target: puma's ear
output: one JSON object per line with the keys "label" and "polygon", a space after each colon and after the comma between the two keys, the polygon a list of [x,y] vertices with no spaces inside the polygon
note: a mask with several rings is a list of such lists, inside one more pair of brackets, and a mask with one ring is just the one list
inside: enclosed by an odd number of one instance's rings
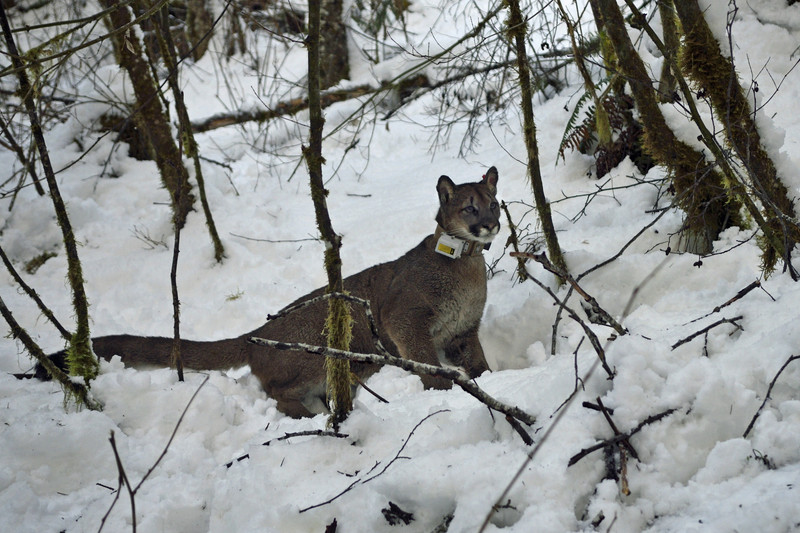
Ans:
{"label": "puma's ear", "polygon": [[455,185],[453,181],[446,175],[442,175],[439,179],[437,185],[437,190],[440,200],[440,204],[443,205],[449,201],[452,197],[455,191]]}
{"label": "puma's ear", "polygon": [[495,166],[493,166],[488,169],[483,177],[483,182],[489,187],[490,191],[494,194],[496,193],[496,187],[498,179],[498,172]]}

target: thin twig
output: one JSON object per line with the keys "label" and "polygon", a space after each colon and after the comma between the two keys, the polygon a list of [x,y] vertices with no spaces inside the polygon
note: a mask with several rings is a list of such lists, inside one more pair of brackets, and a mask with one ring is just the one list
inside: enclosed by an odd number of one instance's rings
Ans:
{"label": "thin twig", "polygon": [[[278,442],[288,440],[292,438],[307,436],[320,436],[340,438],[346,438],[350,435],[339,433],[334,431],[318,430],[309,430],[305,431],[287,433],[280,437],[278,437],[262,443],[262,446],[269,446],[274,442]],[[227,463],[225,465],[228,469],[236,462],[240,462],[250,457],[250,453],[246,453]]]}
{"label": "thin twig", "polygon": [[734,296],[724,303],[715,307],[712,311],[683,325],[687,325],[696,322],[713,314],[717,313],[726,307],[743,298],[743,297],[754,289],[761,286],[760,280],[755,280],[746,287],[737,292]]}
{"label": "thin twig", "polygon": [[401,458],[401,454],[418,428],[426,421],[436,415],[445,412],[450,412],[446,409],[442,409],[434,412],[428,415],[418,422],[411,431],[395,455],[386,465],[381,471],[373,475],[370,475],[380,463],[378,463],[368,472],[362,477],[354,481],[342,491],[326,501],[300,509],[299,513],[302,513],[331,503],[351,490],[356,486],[360,484],[365,484],[384,474],[392,464]]}
{"label": "thin twig", "polygon": [[743,319],[742,315],[728,319],[726,318],[721,319],[698,331],[678,341],[672,345],[671,349],[674,350],[678,347],[709,331],[715,327],[723,324],[728,323],[733,325],[740,330],[744,329],[735,321]]}
{"label": "thin twig", "polygon": [[660,420],[673,413],[677,409],[669,409],[656,415],[651,416],[647,418],[629,432],[625,433],[621,433],[581,451],[573,456],[568,462],[568,466],[572,466],[583,458],[591,453],[607,446],[617,444],[628,439],[640,431],[646,426]]}
{"label": "thin twig", "polygon": [[784,363],[775,375],[768,388],[765,398],[750,422],[747,427],[743,435],[743,438],[747,438],[762,410],[765,406],[770,397],[773,388],[776,383],[778,378],[787,366],[794,361],[800,359],[800,355],[791,355]]}
{"label": "thin twig", "polygon": [[132,531],[136,533],[136,521],[135,498],[136,494],[146,480],[157,467],[166,455],[171,444],[189,408],[201,390],[208,381],[210,376],[206,376],[203,381],[194,392],[177,421],[173,430],[164,448],[159,456],[135,487],[132,487],[128,477],[126,473],[116,446],[114,431],[111,431],[109,440],[114,454],[119,476],[119,484],[116,495],[107,511],[102,519],[98,533],[101,532],[109,515],[118,500],[120,490],[124,484],[127,489],[131,501],[132,525]]}
{"label": "thin twig", "polygon": [[567,281],[572,287],[587,303],[591,308],[594,313],[596,313],[605,324],[613,328],[619,335],[623,335],[627,334],[627,330],[620,325],[614,318],[599,305],[595,298],[588,294],[568,272],[556,266],[549,260],[544,252],[537,254],[525,252],[510,252],[511,257],[532,259],[542,265],[546,270]]}

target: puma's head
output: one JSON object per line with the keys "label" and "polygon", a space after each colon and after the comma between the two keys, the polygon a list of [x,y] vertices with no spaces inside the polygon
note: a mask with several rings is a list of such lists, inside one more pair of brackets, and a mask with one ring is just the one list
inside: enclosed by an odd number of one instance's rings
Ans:
{"label": "puma's head", "polygon": [[498,232],[500,226],[499,217],[500,211],[498,203],[495,197],[498,178],[497,169],[493,166],[487,170],[486,174],[480,182],[457,185],[447,176],[440,176],[437,186],[440,203],[440,208],[435,220],[446,233],[462,239],[484,243],[490,243]]}

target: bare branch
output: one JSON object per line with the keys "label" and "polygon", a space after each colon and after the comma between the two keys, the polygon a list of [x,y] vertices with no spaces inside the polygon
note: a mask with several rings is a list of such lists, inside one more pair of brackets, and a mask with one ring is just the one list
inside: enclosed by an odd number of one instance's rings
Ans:
{"label": "bare branch", "polygon": [[776,383],[778,378],[789,364],[794,361],[800,359],[800,355],[791,355],[784,363],[775,375],[768,388],[765,398],[745,430],[743,437],[747,438],[763,408],[769,399],[773,388]]}
{"label": "bare branch", "polygon": [[354,481],[345,489],[335,496],[326,501],[304,508],[300,509],[300,513],[329,504],[345,494],[351,490],[356,486],[360,484],[365,484],[380,476],[386,472],[390,466],[400,458],[403,451],[409,442],[417,429],[427,420],[436,415],[445,412],[449,410],[443,409],[434,412],[428,415],[415,425],[404,442],[395,455],[385,466],[381,471],[373,475],[370,475],[380,463],[378,463],[374,466],[362,477]]}
{"label": "bare branch", "polygon": [[741,315],[730,319],[724,318],[680,340],[672,345],[671,349],[674,350],[678,347],[709,331],[715,327],[723,324],[728,323],[733,325],[740,330],[742,330],[741,326],[735,322],[744,318]]}
{"label": "bare branch", "polygon": [[346,359],[351,361],[395,366],[419,375],[430,375],[447,379],[460,386],[463,390],[491,408],[504,414],[515,418],[528,425],[533,425],[537,419],[518,408],[504,404],[490,396],[477,386],[470,377],[460,370],[430,365],[404,359],[390,355],[385,355],[358,353],[301,343],[287,343],[255,337],[250,337],[248,342],[281,350],[300,351],[337,359]]}

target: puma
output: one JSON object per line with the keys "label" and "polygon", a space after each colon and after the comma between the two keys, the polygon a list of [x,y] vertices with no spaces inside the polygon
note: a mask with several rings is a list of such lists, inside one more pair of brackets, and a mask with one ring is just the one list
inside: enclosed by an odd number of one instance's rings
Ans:
{"label": "puma", "polygon": [[[498,172],[492,166],[480,182],[457,185],[447,176],[440,176],[437,186],[440,205],[436,220],[436,232],[398,259],[371,267],[344,279],[344,288],[352,295],[370,301],[381,342],[392,355],[432,365],[440,365],[442,361],[461,367],[473,378],[489,369],[477,334],[486,299],[486,269],[482,253],[499,231],[499,207],[495,197]],[[248,365],[269,396],[275,399],[279,410],[292,417],[302,417],[325,411],[325,373],[322,357],[305,353],[285,352],[247,342],[252,336],[281,341],[325,345],[323,329],[328,303],[322,301],[301,310],[270,321],[255,330],[234,338],[206,342],[181,340],[181,352],[185,367],[200,370],[223,370]],[[172,338],[112,335],[92,338],[94,353],[106,359],[118,354],[126,365],[135,367],[170,366]],[[365,313],[360,305],[353,305],[352,351],[371,353],[375,350]],[[377,365],[351,362],[351,369],[362,381],[379,369]],[[449,388],[450,382],[441,378],[421,376],[425,388]],[[295,301],[293,305],[323,293],[323,288]],[[54,361],[63,363],[63,351],[53,356]],[[37,377],[43,377],[43,369],[37,368]]]}

